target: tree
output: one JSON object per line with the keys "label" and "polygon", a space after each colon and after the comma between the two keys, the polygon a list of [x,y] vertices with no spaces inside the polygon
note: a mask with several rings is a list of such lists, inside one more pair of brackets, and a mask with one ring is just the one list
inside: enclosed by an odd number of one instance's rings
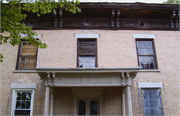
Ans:
{"label": "tree", "polygon": [[[22,21],[26,18],[26,14],[22,14],[22,11],[26,11],[30,12],[37,13],[37,16],[41,16],[40,15],[49,13],[54,12],[58,5],[73,13],[80,12],[81,10],[75,5],[78,4],[79,4],[79,0],[55,0],[19,0],[13,1],[15,0],[9,0],[9,2],[7,3],[3,3],[5,2],[1,1],[1,21],[0,40],[0,45],[4,43],[5,43],[9,42],[12,46],[19,45],[19,43],[23,40],[25,40],[32,44],[36,45],[38,49],[39,48],[46,48],[47,46],[46,44],[41,42],[41,40],[38,40],[34,38],[34,34],[35,36],[36,34],[32,29],[32,27],[29,27],[25,25]],[[2,60],[4,59],[2,54],[0,54],[0,62],[4,61]],[[25,37],[21,37],[21,34],[25,34],[26,35]],[[5,32],[8,32],[8,35],[4,35]]]}
{"label": "tree", "polygon": [[162,3],[166,4],[180,4],[180,0],[167,0],[168,1]]}

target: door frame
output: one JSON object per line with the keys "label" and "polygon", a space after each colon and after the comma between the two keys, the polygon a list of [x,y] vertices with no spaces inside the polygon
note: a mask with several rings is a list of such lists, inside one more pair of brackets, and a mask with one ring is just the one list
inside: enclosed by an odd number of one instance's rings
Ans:
{"label": "door frame", "polygon": [[[88,101],[93,100],[93,99],[97,101],[98,103],[99,110],[98,111],[98,115],[102,116],[102,95],[104,92],[104,88],[99,88],[101,87],[97,88],[97,87],[92,88],[94,87],[90,88],[86,87],[84,88],[80,88],[76,87],[78,88],[72,88],[72,92],[74,95],[74,114],[75,116],[78,115],[78,101],[83,100]],[[87,105],[86,103],[86,112],[87,110],[87,109],[89,106],[87,108],[88,103]],[[89,104],[90,106],[90,102]]]}

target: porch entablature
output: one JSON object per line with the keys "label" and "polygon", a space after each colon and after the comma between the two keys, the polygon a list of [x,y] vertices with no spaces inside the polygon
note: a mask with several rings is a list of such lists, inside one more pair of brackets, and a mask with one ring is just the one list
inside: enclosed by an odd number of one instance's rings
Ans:
{"label": "porch entablature", "polygon": [[135,77],[140,68],[138,67],[132,67],[114,68],[46,68],[36,67],[36,70],[37,72],[43,80],[45,84],[45,86],[60,87],[74,87],[78,86],[91,87],[95,87],[99,86],[103,87],[112,86],[126,86],[131,85],[131,82]]}

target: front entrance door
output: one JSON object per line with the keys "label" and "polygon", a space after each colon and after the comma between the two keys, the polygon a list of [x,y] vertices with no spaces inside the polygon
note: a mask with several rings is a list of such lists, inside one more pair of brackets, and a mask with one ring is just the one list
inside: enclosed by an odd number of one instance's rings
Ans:
{"label": "front entrance door", "polygon": [[99,115],[100,113],[100,106],[99,99],[97,98],[78,98],[77,101],[77,108],[76,106],[77,110],[77,115]]}

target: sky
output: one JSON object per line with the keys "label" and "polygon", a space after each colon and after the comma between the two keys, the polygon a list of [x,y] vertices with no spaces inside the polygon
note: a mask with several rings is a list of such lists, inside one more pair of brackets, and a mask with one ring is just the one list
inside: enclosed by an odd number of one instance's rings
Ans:
{"label": "sky", "polygon": [[82,2],[115,2],[128,3],[142,2],[145,3],[161,3],[165,1],[168,1],[166,0],[79,0]]}

